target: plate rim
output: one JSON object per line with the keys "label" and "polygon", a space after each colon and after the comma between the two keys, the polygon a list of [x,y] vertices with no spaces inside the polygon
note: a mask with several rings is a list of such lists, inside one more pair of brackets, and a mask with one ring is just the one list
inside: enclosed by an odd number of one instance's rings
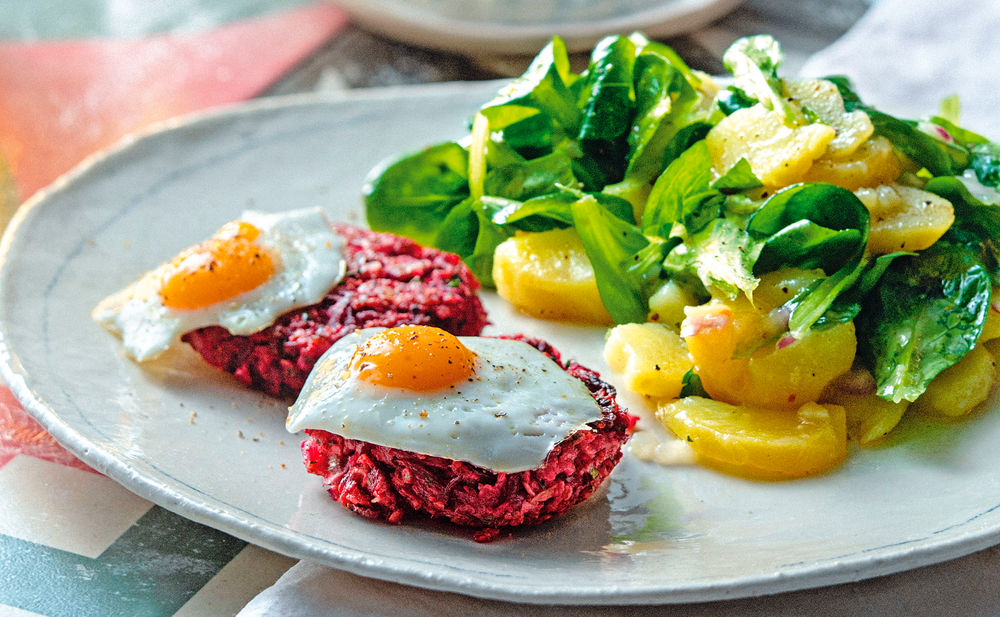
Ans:
{"label": "plate rim", "polygon": [[354,21],[365,28],[411,44],[454,52],[488,55],[530,55],[552,38],[553,32],[562,37],[571,52],[586,51],[605,35],[614,33],[625,34],[638,30],[652,37],[667,37],[680,35],[710,23],[735,9],[744,0],[675,0],[634,12],[603,19],[569,21],[558,25],[548,24],[509,25],[485,20],[466,20],[443,15],[397,3],[387,6],[368,0],[329,0],[349,13]]}
{"label": "plate rim", "polygon": [[[659,584],[623,589],[580,587],[569,592],[550,586],[527,589],[467,577],[446,580],[413,566],[385,568],[363,551],[342,547],[338,555],[328,548],[304,547],[294,539],[305,534],[263,521],[239,507],[239,516],[197,502],[176,488],[143,474],[84,436],[34,393],[30,384],[31,377],[19,369],[16,351],[10,348],[7,334],[9,325],[0,320],[0,376],[21,404],[59,443],[89,465],[144,498],[168,510],[266,548],[298,558],[317,560],[328,566],[387,581],[485,598],[541,604],[672,604],[752,597],[856,581],[903,571],[959,557],[1000,542],[1000,524],[989,528],[966,528],[963,532],[943,538],[914,540],[909,547],[888,556],[882,554],[888,547],[871,547],[863,557],[848,555],[792,566],[786,570],[721,579],[706,585],[666,586]],[[0,300],[3,296],[9,256],[19,230],[30,222],[30,215],[56,195],[69,189],[98,166],[112,161],[151,137],[174,131],[191,130],[204,122],[223,122],[270,111],[283,112],[300,106],[354,104],[360,101],[415,95],[434,97],[456,92],[488,91],[497,82],[455,82],[415,87],[399,87],[358,91],[347,97],[312,94],[275,97],[215,108],[164,122],[124,138],[111,147],[95,153],[21,205],[0,239]],[[968,520],[968,524],[991,509]]]}

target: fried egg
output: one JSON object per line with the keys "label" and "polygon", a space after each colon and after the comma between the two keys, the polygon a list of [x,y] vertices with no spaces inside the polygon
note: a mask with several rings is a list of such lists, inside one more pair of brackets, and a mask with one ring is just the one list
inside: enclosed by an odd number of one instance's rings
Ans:
{"label": "fried egg", "polygon": [[219,325],[236,335],[247,335],[266,328],[285,312],[319,302],[344,276],[346,264],[343,254],[344,240],[332,231],[326,217],[318,207],[274,214],[247,211],[237,220],[226,224],[208,240],[186,249],[169,261],[148,272],[135,282],[101,301],[91,314],[94,320],[122,338],[125,352],[139,362],[153,358],[167,349],[185,333],[202,327]]}
{"label": "fried egg", "polygon": [[540,467],[549,451],[569,435],[602,418],[602,410],[582,381],[568,374],[548,356],[523,341],[478,337],[456,337],[440,329],[427,326],[401,326],[389,329],[375,328],[358,330],[337,341],[318,361],[289,413],[286,426],[290,432],[319,428],[348,438],[429,455],[464,461],[496,471],[511,473]]}

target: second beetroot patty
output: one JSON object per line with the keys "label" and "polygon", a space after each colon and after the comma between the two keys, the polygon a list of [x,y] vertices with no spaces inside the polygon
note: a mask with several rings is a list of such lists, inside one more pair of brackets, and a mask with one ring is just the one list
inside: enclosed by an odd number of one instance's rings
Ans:
{"label": "second beetroot patty", "polygon": [[306,430],[307,437],[301,446],[307,471],[322,477],[331,497],[356,513],[366,517],[396,523],[409,514],[418,514],[476,528],[475,540],[492,541],[502,528],[536,524],[565,512],[591,495],[609,475],[621,457],[621,450],[634,419],[617,405],[614,387],[600,379],[599,374],[573,361],[563,363],[558,352],[548,344],[538,339],[523,339],[547,355],[569,374],[582,381],[602,410],[602,418],[573,433],[553,448],[539,468],[515,473],[497,472],[468,463],[345,438],[325,430]]}

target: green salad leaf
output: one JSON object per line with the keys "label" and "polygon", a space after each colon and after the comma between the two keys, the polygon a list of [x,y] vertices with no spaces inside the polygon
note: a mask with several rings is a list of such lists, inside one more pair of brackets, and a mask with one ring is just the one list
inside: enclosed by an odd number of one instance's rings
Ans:
{"label": "green salad leaf", "polygon": [[734,298],[741,292],[750,297],[760,281],[753,273],[753,266],[759,254],[759,248],[740,224],[727,217],[721,217],[713,220],[690,238],[687,244],[692,266],[705,289],[719,293],[729,298]]}
{"label": "green salad leaf", "polygon": [[972,195],[967,185],[956,177],[942,177],[932,179],[925,185],[925,189],[946,198],[952,203],[955,213],[955,221],[945,237],[956,243],[963,244],[978,253],[981,261],[989,273],[994,286],[1000,286],[1000,203],[987,203]]}
{"label": "green salad leaf", "polygon": [[575,133],[580,123],[580,111],[576,105],[571,87],[579,77],[571,72],[568,54],[563,40],[556,37],[542,49],[522,76],[514,80],[481,108],[481,113],[489,119],[493,130],[502,130],[537,113],[544,114],[553,125],[568,133]]}
{"label": "green salad leaf", "polygon": [[716,180],[712,182],[711,187],[724,193],[733,193],[763,187],[763,183],[760,180],[754,173],[749,163],[746,159],[741,159],[724,174]]}
{"label": "green salad leaf", "polygon": [[749,218],[746,232],[763,243],[759,256],[754,265],[754,272],[758,275],[785,267],[795,267],[805,269],[820,268],[830,274],[861,255],[867,242],[869,215],[867,209],[852,192],[832,184],[810,183],[791,186],[774,194]]}
{"label": "green salad leaf", "polygon": [[758,100],[749,95],[741,89],[735,86],[728,86],[717,95],[715,103],[721,112],[727,116],[740,109],[751,107],[759,102]]}
{"label": "green salad leaf", "polygon": [[874,259],[864,258],[857,259],[828,277],[817,281],[795,296],[785,307],[790,310],[789,327],[790,334],[797,338],[803,335],[810,327],[823,328],[854,320],[859,314],[862,308],[861,303],[871,290],[877,285],[887,269],[895,259],[912,253],[894,253],[879,256]]}
{"label": "green salad leaf", "polygon": [[575,182],[572,166],[572,161],[565,152],[558,151],[529,160],[495,168],[485,177],[483,185],[483,194],[524,201],[533,198],[553,193],[561,186],[573,186]]}
{"label": "green salad leaf", "polygon": [[598,43],[593,52],[585,80],[584,91],[586,96],[578,138],[591,170],[591,184],[585,184],[586,189],[597,190],[623,179],[628,145],[628,133],[635,107],[635,97],[632,77],[636,53],[635,44],[627,37],[608,37]]}
{"label": "green salad leaf", "polygon": [[711,124],[706,121],[711,111],[700,107],[701,97],[697,89],[700,82],[676,55],[664,46],[647,44],[645,49],[637,56],[633,70],[636,108],[635,118],[628,132],[629,160],[624,176],[633,182],[651,182],[667,165],[690,145],[704,136]]}
{"label": "green salad leaf", "polygon": [[852,111],[856,109],[864,111],[872,121],[876,133],[889,139],[898,150],[923,167],[933,176],[947,176],[960,174],[970,165],[972,158],[968,148],[944,138],[947,131],[943,134],[934,128],[934,124],[929,125],[930,132],[921,129],[921,124],[917,121],[900,119],[862,103],[847,78],[842,76],[835,76],[826,78],[836,85],[844,101],[845,109]]}
{"label": "green salad leaf", "polygon": [[778,76],[777,72],[783,58],[780,46],[774,38],[768,35],[757,35],[739,39],[731,45],[723,55],[723,65],[732,73],[736,86],[750,96],[755,98],[767,108],[781,113],[786,123],[792,125],[798,123],[798,114],[785,98],[782,80]]}
{"label": "green salad leaf", "polygon": [[[614,320],[621,323],[645,321],[648,312],[647,305],[648,296],[643,293],[647,278],[657,274],[639,270],[628,270],[633,263],[640,261],[635,257],[650,244],[650,240],[634,226],[616,217],[600,206],[595,199],[581,199],[573,204],[572,209],[575,226],[594,269],[599,293],[603,302]],[[624,277],[626,284],[618,284]]]}
{"label": "green salad leaf", "polygon": [[449,142],[433,146],[414,154],[409,154],[385,162],[370,173],[363,188],[367,220],[372,229],[379,231],[391,231],[408,236],[421,243],[433,244],[438,231],[451,209],[468,197],[468,152],[457,143]]}
{"label": "green salad leaf", "polygon": [[859,324],[859,343],[873,370],[879,395],[894,402],[916,400],[935,376],[961,359],[976,345],[990,304],[991,284],[990,277],[975,250],[960,244],[940,241],[921,254],[896,260],[866,302]]}
{"label": "green salad leaf", "polygon": [[705,398],[712,398],[704,389],[699,375],[693,369],[689,369],[682,377],[682,387],[678,397],[683,398],[690,396],[697,396]]}
{"label": "green salad leaf", "polygon": [[496,246],[515,233],[492,222],[492,217],[497,211],[509,206],[509,201],[496,198],[484,197],[477,199],[470,197],[451,210],[443,223],[435,240],[434,245],[442,249],[459,255],[483,285],[493,286],[492,270],[493,254]]}
{"label": "green salad leaf", "polygon": [[671,162],[656,181],[647,199],[641,223],[642,231],[648,235],[667,237],[676,223],[683,225],[690,232],[696,232],[710,219],[719,216],[723,193],[711,187],[712,177],[711,160],[704,141],[699,141]]}

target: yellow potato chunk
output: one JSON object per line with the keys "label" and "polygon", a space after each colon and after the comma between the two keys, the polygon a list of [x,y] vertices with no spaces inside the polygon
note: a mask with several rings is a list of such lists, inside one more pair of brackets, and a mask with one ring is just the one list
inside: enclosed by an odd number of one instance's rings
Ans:
{"label": "yellow potato chunk", "polygon": [[534,233],[521,232],[496,247],[492,273],[498,294],[521,311],[539,318],[597,324],[609,324],[613,321],[601,302],[593,270],[575,230],[570,228]]}
{"label": "yellow potato chunk", "polygon": [[[1000,338],[1000,312],[993,303],[988,310],[982,331],[979,341],[984,342]],[[1000,289],[994,287],[990,295],[995,304],[1000,299]]]}
{"label": "yellow potato chunk", "polygon": [[680,392],[684,375],[694,366],[683,341],[678,334],[664,325],[654,323],[634,324],[621,324],[612,329],[604,347],[604,357],[611,369],[622,375],[625,388],[642,395],[657,398],[676,398]]}
{"label": "yellow potato chunk", "polygon": [[916,188],[893,184],[858,190],[854,192],[867,208],[871,216],[868,249],[873,254],[885,254],[897,251],[918,251],[928,248],[945,233],[954,221],[953,205],[944,198]]}
{"label": "yellow potato chunk", "polygon": [[[982,346],[993,356],[994,360],[998,357],[1000,357],[1000,338],[994,338],[982,343]],[[994,380],[1000,379],[1000,367],[997,362],[994,362],[995,369]]]}
{"label": "yellow potato chunk", "polygon": [[976,346],[964,358],[935,377],[928,386],[926,390],[913,404],[913,409],[930,414],[955,417],[967,414],[987,399],[995,381],[995,364],[993,356],[982,346]]}
{"label": "yellow potato chunk", "polygon": [[823,472],[840,463],[846,457],[846,422],[844,408],[834,405],[805,404],[796,410],[776,410],[734,405],[699,397],[688,397],[659,406],[656,417],[681,439],[685,440],[703,461],[733,472],[756,477],[798,477]]}
{"label": "yellow potato chunk", "polygon": [[785,268],[762,275],[758,285],[753,292],[753,304],[758,310],[767,311],[783,305],[813,282],[825,276],[821,269],[806,270],[795,268]]}
{"label": "yellow potato chunk", "polygon": [[848,436],[862,445],[869,445],[885,437],[900,421],[909,405],[907,401],[894,402],[885,400],[873,393],[867,394],[856,394],[840,391],[828,392],[823,398],[823,402],[841,405],[845,410]]}
{"label": "yellow potato chunk", "polygon": [[835,130],[836,136],[828,143],[826,156],[836,159],[850,156],[874,133],[874,126],[866,113],[859,110],[846,112],[840,91],[831,81],[819,79],[806,79],[804,80],[786,80],[784,84],[786,93],[793,104],[818,116],[822,122]]}
{"label": "yellow potato chunk", "polygon": [[649,321],[660,323],[668,326],[675,330],[679,330],[681,323],[685,317],[684,312],[685,307],[697,304],[697,300],[691,292],[671,280],[659,288],[649,299]]}
{"label": "yellow potato chunk", "polygon": [[715,299],[707,305],[689,308],[681,331],[705,389],[712,398],[730,403],[787,410],[799,408],[803,403],[816,401],[830,381],[851,368],[857,347],[853,322],[849,322],[821,330],[811,330],[799,340],[791,341],[780,334],[782,324],[774,324],[774,315],[753,308],[744,298],[724,303]]}
{"label": "yellow potato chunk", "polygon": [[720,121],[706,136],[706,142],[714,167],[718,173],[723,174],[731,168],[741,159],[746,159],[756,176],[768,187],[783,187],[799,181],[817,158],[825,153],[828,145],[836,136],[835,128],[822,124],[809,124],[798,126],[787,126],[779,113],[765,109],[759,104],[735,112]]}
{"label": "yellow potato chunk", "polygon": [[843,157],[835,158],[827,154],[817,159],[802,178],[803,182],[824,182],[834,184],[852,191],[865,187],[874,187],[890,183],[899,178],[903,171],[902,164],[890,142],[882,136],[876,136],[862,143],[853,154]]}

